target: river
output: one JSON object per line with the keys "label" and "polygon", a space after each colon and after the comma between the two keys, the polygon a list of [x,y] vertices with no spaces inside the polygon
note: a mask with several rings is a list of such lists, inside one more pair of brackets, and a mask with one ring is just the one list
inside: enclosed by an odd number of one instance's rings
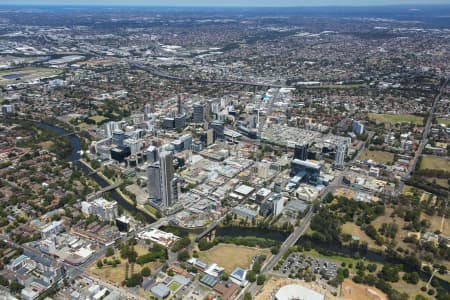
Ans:
{"label": "river", "polygon": [[[71,153],[67,160],[72,162],[81,169],[98,184],[101,188],[109,186],[109,183],[96,173],[92,174],[90,169],[83,164],[79,161],[80,157],[81,144],[78,136],[74,134],[68,136],[72,147]],[[114,200],[123,208],[128,211],[132,213],[141,213],[144,217],[147,223],[152,223],[156,221],[153,217],[138,209],[128,202],[127,202],[117,191],[113,190],[109,192],[113,200]],[[54,131],[62,135],[67,135],[70,133],[65,130],[61,128],[57,127],[44,123],[38,122],[34,122],[34,124],[42,128]]]}

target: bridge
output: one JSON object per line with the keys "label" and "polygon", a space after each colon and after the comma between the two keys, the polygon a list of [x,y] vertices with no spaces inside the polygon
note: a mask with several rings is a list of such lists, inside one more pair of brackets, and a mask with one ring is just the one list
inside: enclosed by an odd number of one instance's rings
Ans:
{"label": "bridge", "polygon": [[115,189],[122,185],[122,181],[118,181],[120,182],[117,182],[113,184],[103,188],[96,193],[101,193],[101,194]]}
{"label": "bridge", "polygon": [[209,226],[203,231],[200,234],[199,233],[195,239],[195,242],[197,242],[204,237],[208,235],[214,230],[215,230],[218,224],[218,222],[215,222]]}

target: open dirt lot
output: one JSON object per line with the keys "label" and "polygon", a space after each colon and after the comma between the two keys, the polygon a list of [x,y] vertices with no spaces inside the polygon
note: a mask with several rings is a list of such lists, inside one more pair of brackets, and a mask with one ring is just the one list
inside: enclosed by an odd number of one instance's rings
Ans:
{"label": "open dirt lot", "polygon": [[363,300],[361,299],[369,300],[388,300],[387,296],[380,290],[374,287],[358,284],[354,283],[351,279],[345,279],[341,287],[341,294],[344,300]]}

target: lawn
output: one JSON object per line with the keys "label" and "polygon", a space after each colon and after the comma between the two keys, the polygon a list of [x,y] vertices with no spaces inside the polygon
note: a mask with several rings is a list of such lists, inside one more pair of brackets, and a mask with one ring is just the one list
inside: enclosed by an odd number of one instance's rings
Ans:
{"label": "lawn", "polygon": [[371,249],[380,249],[381,247],[375,244],[374,240],[369,237],[365,232],[360,229],[360,227],[353,223],[348,222],[342,225],[342,233],[348,234],[359,237],[361,241],[365,241],[368,243],[368,247]]}
{"label": "lawn", "polygon": [[96,116],[92,116],[88,118],[93,121],[97,124],[98,124],[108,119],[108,118],[105,117],[100,115],[94,115]]}
{"label": "lawn", "polygon": [[405,249],[411,249],[411,245],[408,244],[402,241],[406,236],[407,238],[408,231],[401,229],[405,226],[405,222],[403,218],[397,217],[391,217],[392,211],[393,213],[393,208],[386,208],[385,211],[384,215],[378,217],[371,223],[377,230],[381,227],[383,223],[389,224],[395,222],[398,226],[398,231],[395,237],[395,241],[397,245]]}
{"label": "lawn", "polygon": [[177,291],[180,286],[180,284],[174,281],[172,282],[171,282],[169,286],[168,286],[171,291],[173,292]]}
{"label": "lawn", "polygon": [[359,261],[364,261],[365,264],[370,263],[375,263],[377,266],[377,270],[381,270],[381,264],[367,260],[359,259],[354,259],[354,258],[337,255],[331,255],[329,256],[321,254],[315,250],[314,249],[307,251],[303,251],[302,253],[309,256],[326,260],[334,262],[340,265],[345,262],[348,269],[349,264],[352,264],[354,269]]}
{"label": "lawn", "polygon": [[206,251],[199,251],[199,258],[203,260],[207,261],[211,263],[216,263],[220,266],[224,268],[226,272],[231,273],[236,267],[240,267],[244,269],[249,268],[251,262],[254,257],[258,255],[265,255],[270,258],[271,254],[268,249],[263,249],[240,246],[229,244],[220,244]]}
{"label": "lawn", "polygon": [[394,159],[394,154],[389,152],[381,151],[371,151],[367,149],[366,148],[358,159],[362,161],[367,160],[371,160],[380,163],[388,164],[392,164]]}
{"label": "lawn", "polygon": [[[58,75],[62,73],[62,70],[58,69],[50,68],[31,67],[27,68],[21,68],[17,69],[5,70],[0,72],[0,85],[4,85],[22,82],[34,80],[42,78],[46,78]],[[17,80],[14,78],[6,78],[3,76],[13,76],[17,74],[20,78]]]}
{"label": "lawn", "polygon": [[424,118],[420,116],[411,115],[405,114],[383,114],[369,113],[369,119],[374,121],[378,121],[387,123],[391,123],[395,124],[396,123],[407,122],[419,125],[423,125],[423,122]]}
{"label": "lawn", "polygon": [[444,158],[428,155],[423,155],[421,159],[420,168],[421,169],[441,170],[445,171],[450,172],[450,161]]}
{"label": "lawn", "polygon": [[444,124],[448,126],[450,126],[450,118],[437,118],[436,122],[438,123],[436,124]]}
{"label": "lawn", "polygon": [[[120,258],[119,252],[117,250],[115,257],[120,259],[121,263],[114,268],[114,267],[104,264],[103,267],[99,269],[97,266],[97,260],[88,268],[88,272],[97,276],[107,281],[120,285],[125,278],[125,266],[128,260]],[[134,273],[138,273],[145,267],[149,267],[153,273],[160,266],[160,262],[150,262],[144,265],[134,264]],[[137,244],[134,248],[138,255],[142,255],[148,253],[148,250],[144,247]],[[131,274],[131,264],[129,267],[129,277]],[[106,259],[111,260],[111,257]],[[105,257],[100,258],[103,260]]]}
{"label": "lawn", "polygon": [[[421,287],[426,285],[426,283],[422,281],[415,285],[413,284],[409,284],[403,281],[404,280],[399,280],[398,282],[392,283],[391,284],[393,288],[402,293],[406,293],[409,295],[409,299],[415,299],[415,296],[420,294],[420,295],[424,296],[428,299],[431,299],[430,296],[420,290]],[[405,273],[401,272],[399,274],[401,279]]]}
{"label": "lawn", "polygon": [[422,213],[421,215],[421,219],[425,219],[429,221],[430,222],[430,226],[429,230],[433,232],[438,230],[441,231],[441,229],[444,235],[450,236],[450,228],[449,219],[447,218],[444,219],[444,223],[442,227],[442,217],[440,216],[434,215],[436,216],[430,216],[426,214]]}
{"label": "lawn", "polygon": [[449,188],[448,179],[442,178],[428,177],[427,176],[425,180],[428,182],[433,183],[435,182],[438,185],[444,188]]}

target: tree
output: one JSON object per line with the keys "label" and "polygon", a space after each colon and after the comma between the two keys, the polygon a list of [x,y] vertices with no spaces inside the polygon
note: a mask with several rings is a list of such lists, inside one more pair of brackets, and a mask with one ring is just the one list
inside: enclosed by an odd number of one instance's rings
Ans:
{"label": "tree", "polygon": [[100,260],[98,260],[97,263],[97,268],[101,269],[103,266],[103,262]]}
{"label": "tree", "polygon": [[14,281],[10,283],[9,287],[11,291],[11,292],[16,293],[20,293],[20,292],[24,287],[24,286],[17,282]]}
{"label": "tree", "polygon": [[392,265],[384,265],[383,268],[378,275],[378,277],[385,280],[385,281],[394,282],[395,282],[399,281],[399,275],[398,273],[399,271],[397,267]]}
{"label": "tree", "polygon": [[180,252],[179,253],[177,257],[178,260],[183,262],[187,261],[190,257],[189,251],[185,250]]}
{"label": "tree", "polygon": [[248,280],[250,282],[255,282],[256,280],[256,272],[252,271],[254,270],[249,270],[246,275],[246,280]]}
{"label": "tree", "polygon": [[266,280],[266,279],[265,275],[259,275],[257,278],[257,285],[263,285]]}
{"label": "tree", "polygon": [[108,247],[105,252],[105,256],[108,257],[115,255],[113,254],[115,253],[113,248],[112,247]]}
{"label": "tree", "polygon": [[411,284],[417,284],[420,280],[419,274],[417,272],[414,272],[410,273],[405,273],[403,277],[403,280],[408,283]]}
{"label": "tree", "polygon": [[141,274],[143,277],[147,277],[151,275],[151,271],[149,267],[145,267],[141,270]]}
{"label": "tree", "polygon": [[230,280],[229,279],[229,274],[227,272],[223,272],[221,275],[221,280],[226,281]]}
{"label": "tree", "polygon": [[252,300],[252,297],[250,293],[248,292],[247,291],[244,295],[243,300]]}

